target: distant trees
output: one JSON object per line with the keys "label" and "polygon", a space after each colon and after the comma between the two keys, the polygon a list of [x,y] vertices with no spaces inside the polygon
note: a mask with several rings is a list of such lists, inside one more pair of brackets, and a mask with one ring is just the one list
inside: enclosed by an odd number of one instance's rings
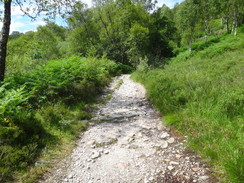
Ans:
{"label": "distant trees", "polygon": [[35,67],[42,64],[48,60],[53,59],[57,59],[65,57],[67,52],[67,48],[65,40],[66,40],[66,35],[67,31],[66,29],[55,24],[50,22],[46,24],[48,25],[38,27],[36,32],[31,31],[24,34],[23,33],[19,34],[13,32],[10,37],[8,44],[8,54],[6,60],[6,74],[8,75],[15,72],[24,72],[27,70],[33,69]]}
{"label": "distant trees", "polygon": [[[48,60],[66,57],[74,54],[84,56],[107,57],[118,62],[134,66],[135,67],[143,60],[150,64],[155,65],[163,63],[170,57],[174,56],[180,46],[188,46],[192,49],[192,43],[196,41],[205,41],[211,36],[225,32],[236,34],[236,28],[244,23],[244,0],[186,0],[171,9],[164,5],[158,9],[154,9],[155,5],[155,1],[149,0],[94,0],[94,6],[89,8],[80,1],[72,0],[54,1],[54,9],[51,8],[49,1],[42,0],[34,3],[38,9],[31,7],[29,9],[38,12],[45,11],[48,16],[52,14],[63,13],[62,7],[70,7],[69,12],[65,15],[68,25],[66,29],[48,21],[47,25],[38,27],[37,32],[29,32],[25,34],[13,31],[8,44],[9,51],[7,61],[7,74],[11,73],[15,70],[19,71],[24,68],[24,70],[30,69]],[[0,70],[1,77],[3,80],[5,68],[4,54],[0,58]],[[4,53],[4,45],[8,36],[7,32],[3,30],[0,53]],[[30,11],[24,10],[21,1],[16,0],[25,13],[32,15]],[[11,1],[3,1],[7,5],[11,5]],[[68,1],[72,4],[67,5]],[[21,68],[18,63],[22,64]]]}
{"label": "distant trees", "polygon": [[[173,19],[176,24],[178,31],[182,38],[182,43],[185,45],[186,41],[190,48],[194,39],[201,37],[206,41],[209,35],[213,35],[215,33],[214,31],[221,29],[221,25],[223,29],[224,28],[227,33],[232,33],[235,35],[237,34],[236,29],[239,26],[244,23],[244,1],[242,0],[184,0],[181,4],[177,4],[172,10],[165,8],[163,12],[165,14],[169,17],[173,17]],[[219,20],[219,26],[217,29],[217,25],[213,25],[217,21],[215,20]]]}
{"label": "distant trees", "polygon": [[24,33],[22,33],[18,31],[13,31],[10,36],[9,39],[16,39],[20,37],[18,36],[20,36]]}
{"label": "distant trees", "polygon": [[161,14],[156,12],[152,14],[147,11],[151,11],[155,4],[151,0],[145,1],[117,0],[115,1],[103,0],[105,1],[96,0],[93,8],[88,9],[81,3],[77,3],[74,7],[73,11],[68,21],[71,32],[69,37],[70,43],[70,48],[72,48],[73,53],[78,53],[85,56],[92,54],[99,56],[105,55],[109,58],[119,62],[136,66],[141,58],[147,57],[150,58],[157,58],[162,59],[173,55],[172,53],[173,48],[169,45],[172,35],[176,33],[174,26],[174,24]]}
{"label": "distant trees", "polygon": [[9,38],[9,34],[11,21],[11,7],[13,3],[17,4],[23,12],[25,14],[33,18],[37,16],[42,12],[46,12],[46,15],[50,16],[53,15],[60,14],[64,13],[67,9],[67,7],[69,7],[76,1],[74,0],[55,0],[51,1],[43,0],[34,1],[30,0],[31,1],[19,0],[1,0],[0,2],[2,2],[4,7],[3,16],[3,23],[2,30],[0,34],[0,82],[4,80],[5,68],[6,64],[7,48],[7,43]]}
{"label": "distant trees", "polygon": [[[18,39],[12,39],[8,46],[11,50],[8,55],[8,73],[11,73],[11,66],[19,70],[15,63],[18,57],[24,63],[28,62],[37,63],[46,60],[59,58],[69,56],[73,54],[77,54],[83,56],[93,56],[100,57],[105,56],[115,61],[136,67],[142,59],[148,59],[151,64],[158,62],[162,62],[167,58],[173,56],[173,49],[177,44],[175,43],[177,34],[174,22],[167,17],[158,10],[151,12],[155,6],[155,2],[150,0],[95,0],[93,8],[87,8],[87,6],[79,1],[74,4],[67,18],[68,28],[66,29],[49,22],[46,26],[39,26],[36,32],[28,34],[20,35]],[[23,45],[17,47],[14,45]],[[31,69],[32,64],[29,64]]]}

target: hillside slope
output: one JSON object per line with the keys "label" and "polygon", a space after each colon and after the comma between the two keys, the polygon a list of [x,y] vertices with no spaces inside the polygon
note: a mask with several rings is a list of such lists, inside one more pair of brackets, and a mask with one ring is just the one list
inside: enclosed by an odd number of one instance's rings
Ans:
{"label": "hillside slope", "polygon": [[173,59],[162,69],[153,69],[149,70],[145,68],[133,74],[133,78],[138,81],[144,84],[147,90],[147,95],[156,107],[161,111],[164,116],[164,123],[174,126],[179,132],[188,136],[188,140],[190,147],[197,151],[204,157],[210,160],[210,164],[217,169],[218,177],[224,182],[230,182],[237,183],[244,182],[244,85],[244,54],[243,50],[244,46],[244,33],[240,33],[238,36],[226,35],[214,38],[205,43],[204,42],[195,44],[192,52],[188,51],[183,52]]}
{"label": "hillside slope", "polygon": [[89,119],[89,104],[96,102],[96,97],[109,82],[112,76],[119,74],[128,67],[106,59],[84,58],[74,56],[69,58],[60,60],[52,60],[32,70],[22,73],[16,73],[9,77],[2,83],[0,83],[0,183],[13,182],[17,179],[22,179],[18,182],[34,182],[45,170],[43,162],[52,161],[53,157],[58,158],[62,157],[71,150],[76,138],[87,126],[86,119]]}

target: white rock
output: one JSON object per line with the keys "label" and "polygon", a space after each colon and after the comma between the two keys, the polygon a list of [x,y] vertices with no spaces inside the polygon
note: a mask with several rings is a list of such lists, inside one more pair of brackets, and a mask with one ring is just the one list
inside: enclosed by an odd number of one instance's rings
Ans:
{"label": "white rock", "polygon": [[200,169],[198,167],[194,167],[191,169],[195,172],[199,171]]}
{"label": "white rock", "polygon": [[180,159],[182,156],[178,154],[176,156],[177,159]]}
{"label": "white rock", "polygon": [[151,126],[143,125],[142,124],[142,128],[149,130],[151,129]]}
{"label": "white rock", "polygon": [[91,156],[91,159],[95,159],[99,157],[100,157],[100,153],[96,151],[95,150]]}
{"label": "white rock", "polygon": [[113,139],[117,139],[117,136],[114,134],[110,134],[109,136],[108,134],[108,139],[111,139],[109,140]]}
{"label": "white rock", "polygon": [[137,136],[140,137],[142,137],[143,136],[141,132],[139,132]]}
{"label": "white rock", "polygon": [[130,144],[133,140],[134,142],[134,138],[129,138],[128,141]]}
{"label": "white rock", "polygon": [[174,161],[171,161],[170,164],[173,165],[179,165],[179,163]]}
{"label": "white rock", "polygon": [[166,141],[169,143],[170,143],[170,144],[175,142],[175,139],[172,137]]}
{"label": "white rock", "polygon": [[161,144],[161,148],[165,149],[166,148],[168,147],[168,142],[166,141],[162,141]]}
{"label": "white rock", "polygon": [[88,140],[87,145],[91,145],[95,144],[95,140],[90,140],[92,141],[89,141]]}
{"label": "white rock", "polygon": [[96,146],[94,143],[92,146],[91,144],[91,148],[94,148],[92,149],[96,148]]}
{"label": "white rock", "polygon": [[98,151],[101,153],[103,153],[105,151],[102,149]]}
{"label": "white rock", "polygon": [[130,132],[128,135],[128,137],[134,137],[136,133],[137,132]]}
{"label": "white rock", "polygon": [[145,176],[144,181],[144,183],[149,183],[149,182]]}
{"label": "white rock", "polygon": [[71,174],[67,177],[70,179],[74,178],[73,177],[73,175]]}
{"label": "white rock", "polygon": [[202,180],[206,180],[210,177],[206,176],[200,176],[199,179]]}
{"label": "white rock", "polygon": [[143,139],[143,142],[149,141],[149,139]]}
{"label": "white rock", "polygon": [[162,139],[164,139],[170,136],[169,135],[167,132],[164,132],[160,137]]}
{"label": "white rock", "polygon": [[169,169],[167,170],[171,170],[170,171],[174,169],[174,168],[175,167],[171,166],[166,167]]}
{"label": "white rock", "polygon": [[160,131],[164,129],[163,125],[161,124],[160,123],[157,127],[158,130]]}

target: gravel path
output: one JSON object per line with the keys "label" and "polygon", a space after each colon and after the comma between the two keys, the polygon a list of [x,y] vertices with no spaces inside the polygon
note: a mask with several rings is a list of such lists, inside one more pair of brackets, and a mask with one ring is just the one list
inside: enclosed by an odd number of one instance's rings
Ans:
{"label": "gravel path", "polygon": [[[114,80],[109,89],[114,90],[112,97],[107,103],[103,105],[95,112],[92,124],[77,143],[77,147],[73,151],[72,156],[62,161],[47,179],[39,182],[58,183],[136,183],[184,183],[196,182],[199,183],[211,183],[210,179],[208,169],[204,164],[199,161],[199,158],[186,151],[182,140],[172,134],[169,129],[162,125],[160,117],[145,98],[145,90],[143,86],[130,80],[128,75],[122,75]],[[120,87],[115,88],[120,83]]]}

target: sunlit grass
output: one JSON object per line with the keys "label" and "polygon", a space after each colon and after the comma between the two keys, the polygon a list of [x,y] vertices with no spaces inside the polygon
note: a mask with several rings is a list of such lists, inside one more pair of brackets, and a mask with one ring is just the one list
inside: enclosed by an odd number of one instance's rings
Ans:
{"label": "sunlit grass", "polygon": [[164,116],[164,122],[169,125],[172,125],[182,133],[188,135],[188,142],[191,147],[200,153],[203,157],[211,159],[211,165],[216,168],[223,178],[222,182],[228,182],[239,183],[244,182],[244,77],[244,51],[243,53],[244,44],[243,40],[244,34],[239,34],[238,36],[228,35],[221,37],[220,41],[206,46],[197,46],[202,48],[192,53],[186,51],[182,53],[165,66],[165,69],[156,69],[148,71],[147,73],[137,72],[133,74],[133,78],[138,81],[143,83],[147,89],[147,94],[149,98],[162,113]]}

